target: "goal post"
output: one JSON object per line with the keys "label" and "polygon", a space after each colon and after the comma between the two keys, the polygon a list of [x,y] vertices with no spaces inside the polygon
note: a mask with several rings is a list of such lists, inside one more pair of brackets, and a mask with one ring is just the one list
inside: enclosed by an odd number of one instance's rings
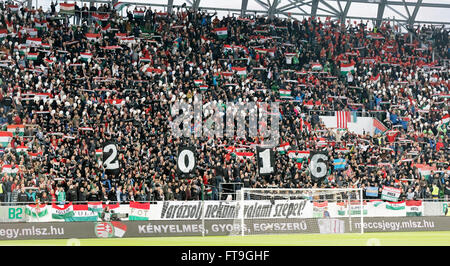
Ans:
{"label": "goal post", "polygon": [[262,234],[303,233],[364,233],[364,214],[367,213],[363,198],[363,190],[360,188],[320,188],[308,189],[304,188],[300,189],[290,188],[242,188],[237,195],[238,209],[238,219],[234,223],[239,223],[241,231],[239,235]]}

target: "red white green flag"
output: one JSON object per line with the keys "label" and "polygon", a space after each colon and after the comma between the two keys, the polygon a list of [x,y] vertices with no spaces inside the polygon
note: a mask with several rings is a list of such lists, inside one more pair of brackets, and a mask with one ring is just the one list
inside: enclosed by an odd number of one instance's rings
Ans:
{"label": "red white green flag", "polygon": [[113,5],[114,10],[120,11],[121,10],[126,6],[129,5],[128,3],[118,2]]}
{"label": "red white green flag", "polygon": [[423,214],[423,205],[421,200],[406,200],[406,216],[422,216]]}
{"label": "red white green flag", "polygon": [[74,14],[75,8],[75,3],[60,3],[60,13],[63,14]]}
{"label": "red white green flag", "polygon": [[220,28],[215,28],[214,31],[218,37],[219,39],[223,39],[228,37],[228,34],[227,27],[222,27]]}
{"label": "red white green flag", "polygon": [[347,75],[347,73],[351,72],[355,72],[355,64],[353,63],[343,64],[343,62],[340,66],[340,69],[341,75]]}
{"label": "red white green flag", "polygon": [[238,74],[240,76],[245,76],[247,75],[247,71],[245,67],[232,67],[232,70],[237,72],[235,73]]}
{"label": "red white green flag", "polygon": [[312,63],[311,65],[311,69],[314,71],[318,71],[322,70],[322,65],[319,63]]}
{"label": "red white green flag", "polygon": [[14,136],[23,136],[24,134],[24,132],[25,126],[22,124],[18,125],[8,125],[7,127],[7,131],[13,133]]}
{"label": "red white green flag", "polygon": [[28,38],[26,42],[27,45],[34,46],[41,46],[42,44],[42,39],[40,38]]}
{"label": "red white green flag", "polygon": [[148,214],[150,206],[150,203],[144,203],[134,202],[130,202],[129,207],[130,207],[129,220],[149,220]]}
{"label": "red white green flag", "polygon": [[91,54],[93,53],[88,52],[83,52],[85,53],[80,53],[80,60],[87,62],[90,58],[91,60],[93,55]]}
{"label": "red white green flag", "polygon": [[52,206],[52,218],[55,219],[67,219],[72,216],[74,215],[72,202],[68,204],[62,205],[57,205],[53,203]]}
{"label": "red white green flag", "polygon": [[101,36],[99,33],[86,33],[85,35],[88,41],[98,42],[100,40]]}
{"label": "red white green flag", "polygon": [[47,205],[45,204],[29,204],[26,206],[25,213],[26,215],[34,218],[47,216],[46,215],[48,214]]}

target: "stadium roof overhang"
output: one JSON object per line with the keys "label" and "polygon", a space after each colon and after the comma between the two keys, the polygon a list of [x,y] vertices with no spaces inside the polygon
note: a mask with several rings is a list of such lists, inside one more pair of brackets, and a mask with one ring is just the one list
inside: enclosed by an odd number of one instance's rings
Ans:
{"label": "stadium roof overhang", "polygon": [[[227,12],[235,15],[246,16],[255,15],[273,17],[290,17],[293,19],[301,19],[312,16],[322,18],[330,17],[330,19],[343,21],[354,20],[360,20],[369,21],[374,25],[380,25],[382,21],[391,21],[396,22],[405,27],[419,24],[450,25],[450,2],[447,0],[230,0],[226,1],[220,0],[136,0],[128,1],[124,0],[119,2],[129,3],[134,5],[145,6],[159,7],[164,10],[170,12],[175,8],[183,6],[214,12]],[[109,0],[80,0],[84,2],[112,2]],[[112,0],[113,4],[118,0]]]}

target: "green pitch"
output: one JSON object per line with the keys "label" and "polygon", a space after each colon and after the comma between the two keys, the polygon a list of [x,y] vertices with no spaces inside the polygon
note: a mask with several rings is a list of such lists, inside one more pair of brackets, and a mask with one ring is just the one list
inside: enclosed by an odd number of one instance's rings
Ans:
{"label": "green pitch", "polygon": [[95,239],[29,240],[14,240],[0,241],[0,245],[13,246],[11,245],[32,246],[64,246],[69,245],[92,246],[198,246],[285,246],[289,245],[298,246],[371,246],[377,245],[386,246],[450,246],[450,231],[442,231],[438,232],[415,232],[393,233],[340,234],[301,234],[279,235],[254,235],[242,237],[240,236],[219,236],[197,237],[159,237],[137,238],[117,238]]}

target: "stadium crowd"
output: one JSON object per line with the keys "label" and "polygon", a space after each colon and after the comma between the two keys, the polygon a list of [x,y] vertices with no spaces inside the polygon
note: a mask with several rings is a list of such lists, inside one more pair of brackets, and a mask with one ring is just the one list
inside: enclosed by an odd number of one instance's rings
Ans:
{"label": "stadium crowd", "polygon": [[[224,183],[240,183],[245,187],[317,188],[322,187],[378,187],[380,197],[382,186],[393,186],[402,189],[401,199],[437,199],[450,196],[448,111],[449,87],[449,54],[448,29],[423,25],[406,32],[386,22],[373,29],[363,21],[352,23],[320,18],[306,18],[302,20],[258,17],[242,18],[231,16],[219,18],[214,14],[175,7],[173,15],[144,8],[125,7],[120,12],[109,5],[76,6],[72,17],[57,11],[59,5],[53,2],[50,10],[15,8],[5,4],[0,7],[1,54],[0,69],[0,126],[14,135],[1,145],[0,156],[2,171],[0,198],[2,202],[100,201],[135,201],[217,199],[228,190]],[[280,102],[280,147],[290,147],[276,150],[276,173],[267,177],[259,177],[253,149],[262,139],[174,138],[170,126],[173,119],[170,112],[171,105],[180,98],[191,101],[195,94],[202,94],[204,103],[222,104],[241,101]],[[354,115],[376,117],[380,122],[376,134],[357,135],[348,131],[326,128],[319,115],[334,115],[334,111],[347,111]],[[342,168],[329,161],[329,176],[320,182],[312,179],[305,160],[291,151],[326,150],[332,159],[346,159]],[[176,172],[177,149],[183,145],[194,145],[198,155],[196,173],[187,179]],[[105,174],[98,151],[104,142],[114,140],[119,148],[120,173],[116,175]]]}

